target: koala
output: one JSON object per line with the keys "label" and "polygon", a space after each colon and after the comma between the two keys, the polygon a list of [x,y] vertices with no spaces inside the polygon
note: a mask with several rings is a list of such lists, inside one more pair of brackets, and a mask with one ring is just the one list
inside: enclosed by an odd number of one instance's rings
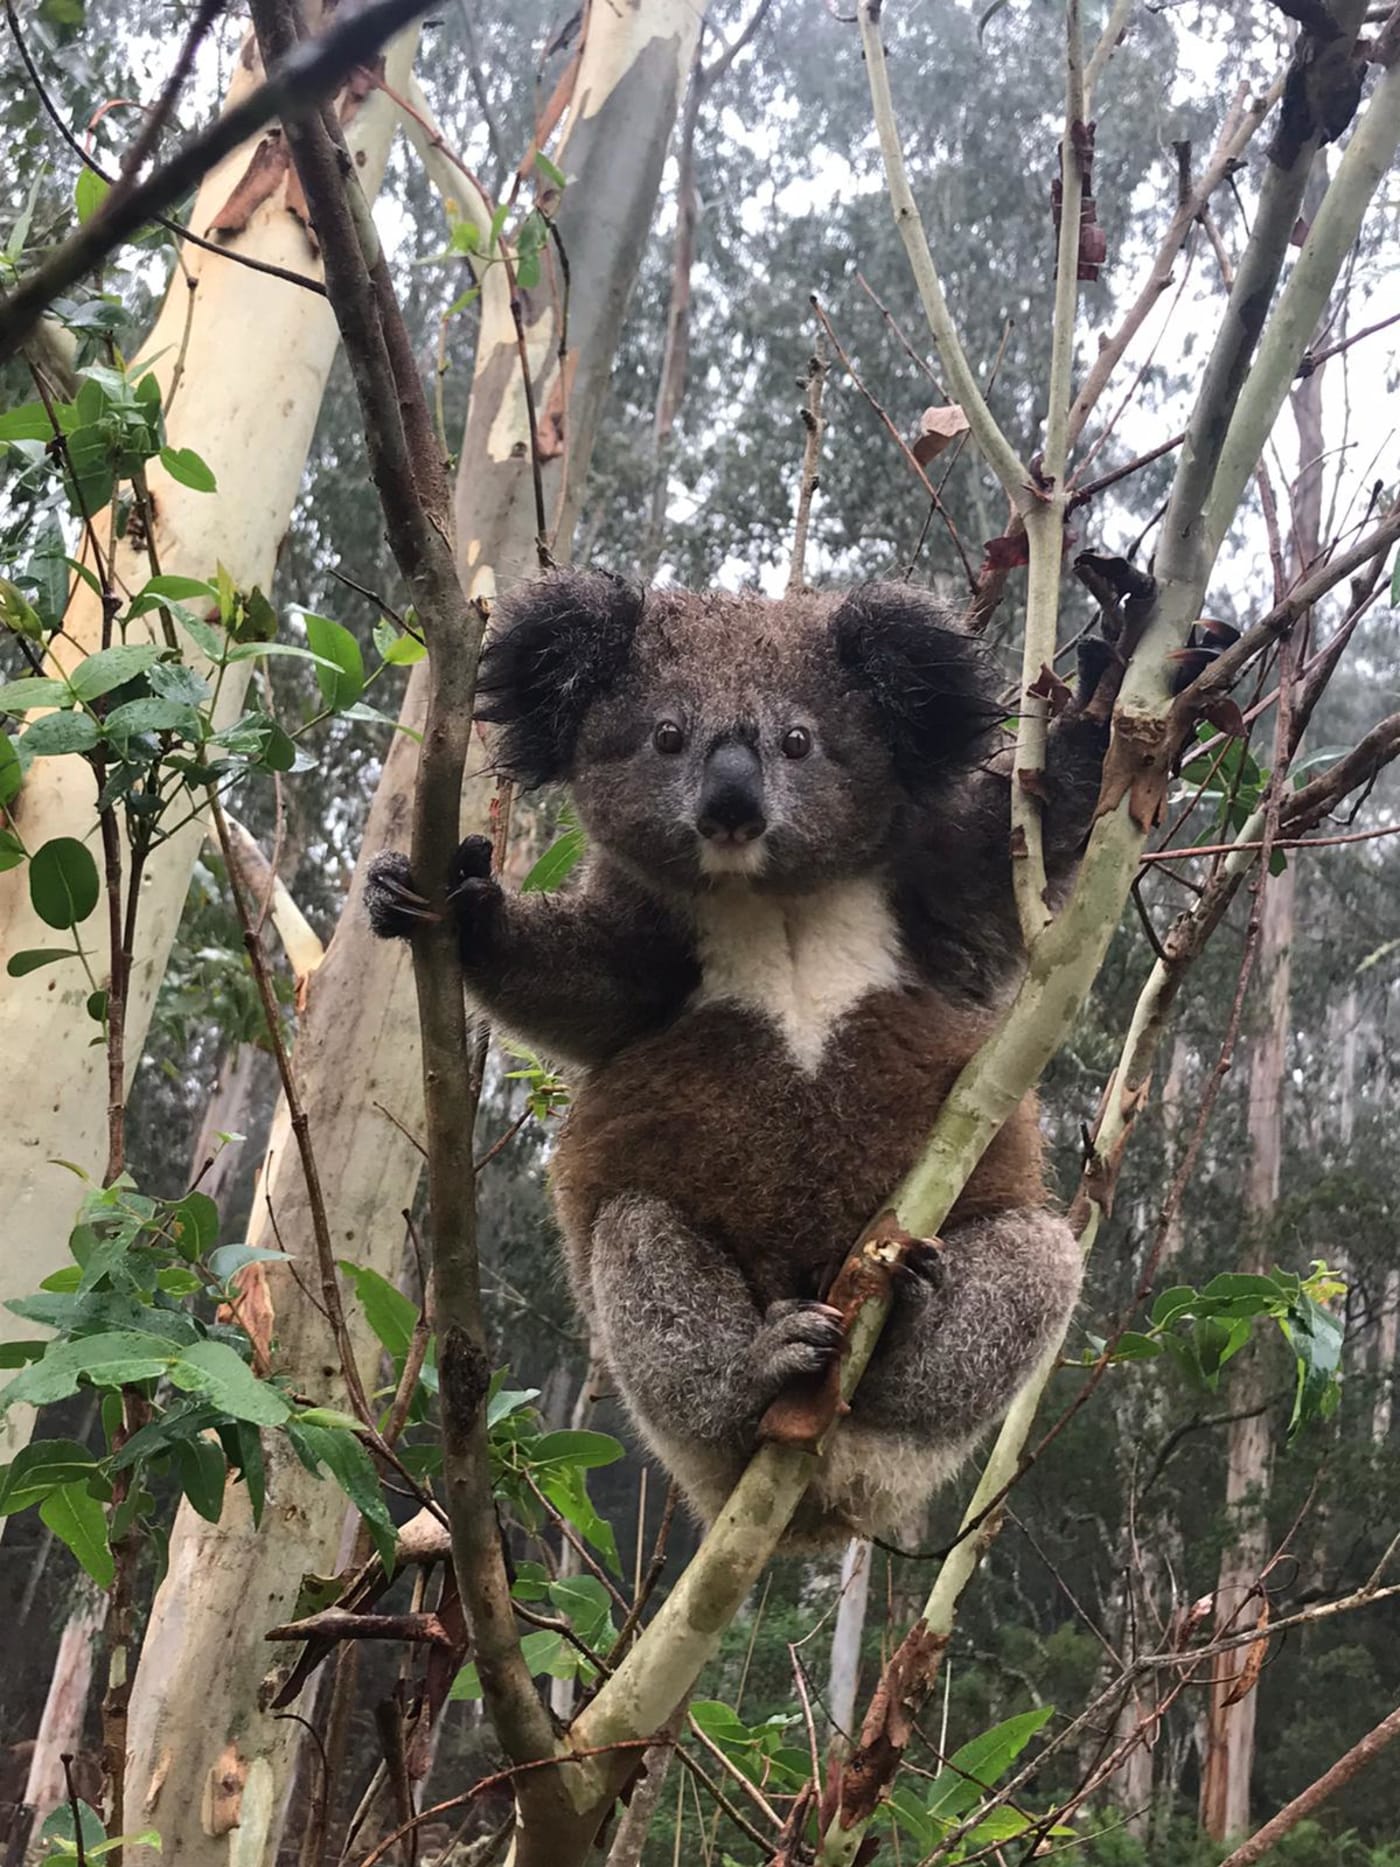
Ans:
{"label": "koala", "polygon": [[[499,728],[499,766],[524,788],[567,781],[590,848],[579,882],[555,895],[507,895],[492,876],[485,838],[462,845],[452,897],[467,992],[490,1017],[575,1073],[576,1090],[551,1163],[552,1187],[574,1294],[636,1426],[702,1518],[712,1521],[750,1456],[764,1409],[794,1377],[820,1373],[841,1350],[838,1315],[821,1300],[836,1268],[914,1160],[958,1072],[984,1040],[1022,961],[1011,877],[1008,773],[997,679],[981,646],[924,592],[895,583],[778,598],[636,588],[607,574],[555,571],[503,601],[480,671],[478,715]],[[808,1549],[852,1535],[916,1535],[928,1500],[1002,1412],[1070,1315],[1081,1281],[1077,1241],[1046,1196],[1036,1102],[1028,1095],[979,1163],[919,1276],[901,1278],[890,1319],[786,1543]],[[1044,833],[1051,883],[1067,877],[1091,827],[1107,733],[1083,704],[1096,669],[1081,667],[1081,693],[1052,728]],[[427,911],[400,854],[373,862],[365,902],[378,934],[408,937]]]}

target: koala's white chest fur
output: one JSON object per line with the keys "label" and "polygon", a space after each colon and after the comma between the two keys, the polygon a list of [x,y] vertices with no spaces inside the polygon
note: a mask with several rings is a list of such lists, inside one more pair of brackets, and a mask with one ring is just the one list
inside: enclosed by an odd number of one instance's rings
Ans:
{"label": "koala's white chest fur", "polygon": [[809,894],[784,898],[753,893],[741,884],[716,890],[697,904],[696,921],[702,981],[693,1004],[726,1002],[742,1004],[767,1017],[781,1032],[795,1061],[807,1072],[816,1070],[829,1035],[841,1018],[871,992],[896,987],[902,976],[899,932],[883,887],[871,878],[832,885]]}

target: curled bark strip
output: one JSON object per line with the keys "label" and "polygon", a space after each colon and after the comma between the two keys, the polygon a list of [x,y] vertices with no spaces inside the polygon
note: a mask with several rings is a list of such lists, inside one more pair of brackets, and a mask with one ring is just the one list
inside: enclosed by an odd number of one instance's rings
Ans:
{"label": "curled bark strip", "polygon": [[205,229],[206,234],[235,234],[245,230],[252,214],[282,186],[291,170],[290,152],[280,130],[275,129],[264,136],[255,148],[242,175],[236,183],[222,206]]}
{"label": "curled bark strip", "polygon": [[920,1618],[891,1657],[871,1699],[855,1751],[829,1775],[819,1816],[823,1833],[836,1818],[844,1830],[868,1821],[892,1782],[914,1728],[914,1720],[939,1671],[948,1640]]}
{"label": "curled bark strip", "polygon": [[1173,741],[1163,720],[1130,715],[1120,719],[1105,761],[1102,787],[1095,817],[1110,815],[1124,798],[1128,798],[1133,824],[1144,835],[1157,824],[1169,781],[1170,758]]}
{"label": "curled bark strip", "polygon": [[[903,1263],[910,1247],[922,1243],[903,1230],[892,1210],[886,1210],[875,1219],[844,1262],[824,1301],[841,1311],[843,1334],[848,1344],[854,1320],[868,1301],[890,1302],[894,1276]],[[844,1408],[841,1398],[841,1360],[847,1350],[820,1375],[791,1382],[767,1408],[760,1425],[758,1439],[815,1453]]]}

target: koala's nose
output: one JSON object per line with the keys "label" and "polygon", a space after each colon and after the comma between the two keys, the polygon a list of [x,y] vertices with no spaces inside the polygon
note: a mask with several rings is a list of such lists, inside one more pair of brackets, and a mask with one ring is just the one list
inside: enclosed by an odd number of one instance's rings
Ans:
{"label": "koala's nose", "polygon": [[762,767],[757,754],[748,746],[732,742],[717,747],[707,758],[703,773],[697,816],[697,829],[706,839],[743,844],[755,840],[766,828],[763,800]]}

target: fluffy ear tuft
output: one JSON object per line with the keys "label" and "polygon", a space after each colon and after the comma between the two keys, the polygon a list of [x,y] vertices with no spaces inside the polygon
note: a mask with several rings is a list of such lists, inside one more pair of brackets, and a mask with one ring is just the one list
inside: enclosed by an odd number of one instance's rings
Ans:
{"label": "fluffy ear tuft", "polygon": [[501,768],[526,789],[558,780],[568,775],[582,722],[590,706],[619,680],[629,656],[644,602],[642,589],[608,573],[558,570],[523,585],[499,605],[479,670],[477,718],[502,727],[498,756]]}
{"label": "fluffy ear tuft", "polygon": [[1005,710],[997,705],[993,673],[979,644],[950,620],[949,613],[928,594],[902,583],[871,583],[850,593],[835,610],[831,625],[837,656],[851,689],[865,693],[874,704],[888,734],[897,775],[910,790],[923,790],[975,764],[987,751],[990,733]]}

